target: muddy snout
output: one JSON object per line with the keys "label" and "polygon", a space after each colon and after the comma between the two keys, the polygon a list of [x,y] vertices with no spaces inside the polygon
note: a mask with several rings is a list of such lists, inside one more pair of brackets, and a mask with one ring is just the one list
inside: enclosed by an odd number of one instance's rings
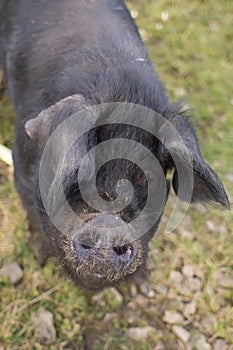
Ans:
{"label": "muddy snout", "polygon": [[90,288],[98,288],[104,285],[110,284],[135,271],[141,260],[140,244],[133,239],[132,233],[128,225],[118,216],[111,214],[106,214],[102,215],[99,215],[84,224],[77,232],[72,241],[72,248],[77,260],[77,267],[76,271],[83,284]]}

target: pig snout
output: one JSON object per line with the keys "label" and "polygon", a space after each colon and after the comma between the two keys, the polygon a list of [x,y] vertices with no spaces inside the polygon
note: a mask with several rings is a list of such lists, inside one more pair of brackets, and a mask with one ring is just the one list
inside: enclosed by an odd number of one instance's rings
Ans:
{"label": "pig snout", "polygon": [[134,273],[142,261],[141,258],[141,250],[139,242],[133,240],[132,234],[127,224],[118,216],[111,214],[100,214],[83,225],[77,232],[73,238],[71,243],[72,247],[71,248],[75,257],[78,268],[76,270],[78,277],[85,286],[92,289],[97,289],[117,281],[124,276]]}

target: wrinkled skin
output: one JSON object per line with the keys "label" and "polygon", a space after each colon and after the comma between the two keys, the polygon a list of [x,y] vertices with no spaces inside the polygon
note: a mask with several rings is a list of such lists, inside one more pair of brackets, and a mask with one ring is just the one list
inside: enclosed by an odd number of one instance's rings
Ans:
{"label": "wrinkled skin", "polygon": [[[75,235],[64,235],[54,224],[45,209],[39,188],[39,167],[42,152],[51,134],[60,123],[84,107],[109,102],[127,102],[142,105],[159,113],[173,125],[181,136],[192,157],[194,176],[194,184],[192,201],[213,201],[229,208],[227,196],[218,177],[202,158],[194,130],[178,106],[171,105],[149,59],[136,27],[122,0],[102,0],[98,1],[84,0],[49,0],[45,1],[29,0],[0,0],[0,60],[4,73],[4,80],[16,112],[15,131],[15,141],[13,153],[15,172],[15,184],[27,213],[31,230],[41,230],[44,250],[58,258],[71,278],[79,285],[91,289],[97,289],[116,283],[121,280],[132,277],[139,271],[145,268],[149,242],[158,226],[160,217],[146,234],[132,242],[123,242],[108,248],[80,243]],[[128,233],[126,224],[135,217],[145,204],[148,186],[145,176],[138,167],[123,159],[107,163],[98,173],[97,186],[100,196],[108,202],[117,197],[115,189],[118,180],[127,178],[134,185],[134,195],[130,204],[123,210],[117,213],[101,214],[86,204],[79,190],[77,175],[81,158],[90,149],[103,141],[117,137],[133,139],[145,145],[158,159],[165,175],[176,167],[168,150],[153,136],[147,132],[126,126],[105,125],[95,128],[80,138],[71,150],[61,175],[61,180],[67,200],[78,217],[82,218],[84,224],[80,227],[74,228],[79,232],[88,232],[87,222],[105,226],[114,224],[116,217],[122,224],[122,237]],[[173,177],[173,187],[178,194],[179,181],[176,170]],[[153,189],[156,196],[159,181],[154,174],[155,182]],[[71,224],[66,216],[67,228]],[[167,182],[167,195],[170,189]]]}

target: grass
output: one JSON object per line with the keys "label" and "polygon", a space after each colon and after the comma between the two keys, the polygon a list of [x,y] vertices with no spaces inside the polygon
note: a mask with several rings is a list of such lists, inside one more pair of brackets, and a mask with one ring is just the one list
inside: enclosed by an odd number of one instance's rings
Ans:
{"label": "grass", "polygon": [[[0,266],[7,261],[16,261],[23,267],[24,277],[22,282],[13,288],[7,280],[0,280],[0,347],[7,349],[83,349],[83,335],[89,325],[98,330],[105,315],[113,312],[117,314],[107,329],[97,332],[97,349],[154,349],[160,338],[164,341],[167,349],[175,349],[178,343],[169,326],[162,321],[162,315],[166,308],[180,311],[180,294],[169,281],[171,271],[180,271],[185,264],[191,264],[201,276],[202,286],[197,297],[197,308],[195,316],[187,324],[189,332],[200,331],[212,343],[218,338],[224,339],[228,344],[229,348],[233,348],[233,296],[231,288],[221,288],[216,277],[216,273],[225,269],[229,276],[233,278],[233,218],[232,213],[223,211],[218,208],[209,207],[204,211],[194,207],[190,208],[186,218],[176,231],[177,235],[164,233],[165,219],[151,245],[151,262],[155,266],[150,279],[152,288],[156,291],[156,297],[142,301],[132,300],[136,303],[137,325],[153,325],[157,330],[156,334],[140,344],[125,337],[125,332],[131,325],[125,315],[125,309],[130,308],[130,286],[123,286],[124,304],[114,303],[108,291],[99,304],[91,303],[92,293],[85,296],[60,274],[56,264],[51,262],[42,268],[37,262],[26,244],[27,224],[12,182],[12,176],[2,164],[0,164]],[[232,203],[233,147],[233,96],[232,92],[233,30],[232,22],[233,4],[230,0],[220,2],[195,0],[190,2],[184,0],[174,1],[133,0],[127,3],[133,11],[152,60],[156,65],[156,69],[168,92],[169,97],[174,101],[181,99],[191,110],[192,119],[197,128],[198,135],[205,159],[212,165],[223,181]],[[53,312],[57,336],[56,343],[48,346],[37,343],[33,333],[32,318],[41,306]],[[6,96],[2,95],[0,105],[0,142],[11,148],[13,141],[13,110]],[[205,318],[213,320],[212,328],[208,329],[203,326]],[[192,238],[185,238],[182,233],[185,228],[192,233]],[[166,212],[167,217],[173,205],[169,202]]]}

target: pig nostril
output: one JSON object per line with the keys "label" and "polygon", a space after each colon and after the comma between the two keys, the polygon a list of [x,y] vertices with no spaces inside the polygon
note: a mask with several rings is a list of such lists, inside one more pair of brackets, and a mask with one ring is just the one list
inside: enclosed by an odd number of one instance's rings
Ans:
{"label": "pig nostril", "polygon": [[113,248],[114,252],[119,256],[121,256],[127,254],[132,255],[133,251],[133,249],[131,245],[122,245],[124,246],[114,247]]}

